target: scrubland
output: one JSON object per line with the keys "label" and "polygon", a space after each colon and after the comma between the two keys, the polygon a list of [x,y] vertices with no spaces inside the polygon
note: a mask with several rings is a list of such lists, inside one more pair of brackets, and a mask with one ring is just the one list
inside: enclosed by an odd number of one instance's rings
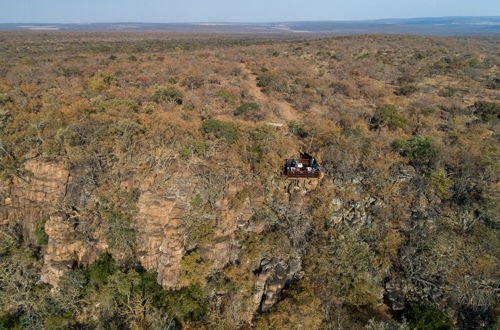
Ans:
{"label": "scrubland", "polygon": [[[498,327],[499,261],[499,197],[500,38],[453,38],[389,35],[371,35],[289,39],[285,36],[79,33],[5,33],[0,33],[0,211],[0,328],[221,329],[493,329]],[[173,202],[179,215],[173,232],[161,219],[171,219],[168,212],[147,223],[166,229],[161,236],[177,235],[181,251],[178,264],[166,263],[177,275],[158,275],[163,266],[146,264],[141,257],[155,249],[169,256],[167,247],[137,247],[149,238],[143,231],[147,199],[151,208]],[[31,206],[22,201],[35,198],[29,191],[13,203],[12,187],[28,187],[37,170],[25,164],[35,161],[39,164],[63,164],[71,177],[78,177],[76,198],[66,191],[52,203],[41,201],[34,217]],[[57,255],[56,236],[51,237],[54,214],[62,214],[74,236],[61,245],[78,242],[89,251],[89,258],[70,257],[52,281],[40,281],[52,256]],[[293,183],[282,176],[284,158],[297,157],[301,150],[316,156],[324,176],[317,181]],[[227,246],[220,255],[213,253],[221,245]]]}

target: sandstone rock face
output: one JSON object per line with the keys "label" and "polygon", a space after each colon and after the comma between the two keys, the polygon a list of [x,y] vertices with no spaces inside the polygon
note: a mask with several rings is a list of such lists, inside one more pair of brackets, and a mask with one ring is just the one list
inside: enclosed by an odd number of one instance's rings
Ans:
{"label": "sandstone rock face", "polygon": [[[200,178],[186,172],[173,174],[161,191],[155,186],[153,177],[131,180],[140,191],[135,218],[138,234],[136,251],[138,260],[145,269],[158,273],[158,281],[164,288],[175,289],[180,288],[181,261],[189,249],[198,248],[204,261],[210,263],[212,272],[220,272],[229,264],[238,264],[240,246],[234,236],[237,229],[261,234],[266,228],[266,218],[253,217],[263,209],[265,197],[257,193],[255,198],[241,197],[236,208],[230,201],[243,191],[260,188],[234,184],[227,186],[216,202],[216,209],[213,214],[213,237],[198,246],[188,242],[188,236],[185,232],[185,219],[193,210],[189,204],[204,183]],[[82,168],[71,168],[64,164],[31,159],[24,165],[32,174],[23,180],[16,178],[0,186],[0,224],[20,223],[30,243],[35,243],[34,230],[43,220],[48,242],[42,251],[44,260],[41,281],[56,287],[59,279],[66,271],[78,265],[89,265],[101,254],[107,252],[119,257],[107,244],[102,232],[99,219],[90,225],[80,219],[80,213],[85,207],[93,188],[85,183],[86,171]],[[300,257],[287,260],[263,260],[259,269],[255,274],[255,286],[254,303],[249,305],[244,318],[251,322],[253,312],[267,311],[279,300],[280,294],[287,282],[299,275],[301,269]],[[288,188],[290,201],[297,207],[303,205],[306,194],[316,186],[317,182],[301,182],[297,187],[287,182],[275,188],[285,196]]]}
{"label": "sandstone rock face", "polygon": [[33,233],[37,223],[54,211],[64,198],[66,194],[66,188],[70,177],[68,168],[64,164],[34,160],[30,160],[25,163],[25,168],[30,171],[32,175],[23,179],[15,178],[9,183],[5,183],[3,188],[0,192],[0,224],[13,223],[21,223],[25,235],[32,243],[34,240]]}
{"label": "sandstone rock face", "polygon": [[138,250],[139,260],[145,269],[158,272],[158,281],[164,288],[176,288],[180,273],[180,263],[182,258],[185,254],[184,241],[184,236],[181,228],[182,220],[182,216],[186,208],[186,201],[191,192],[191,186],[189,182],[186,178],[180,178],[173,183],[168,196],[162,197],[157,196],[152,189],[152,180],[145,180],[141,187],[141,194],[137,204],[138,210],[136,218],[139,233],[138,246]]}
{"label": "sandstone rock face", "polygon": [[44,256],[44,263],[42,271],[41,281],[50,284],[55,288],[59,279],[66,271],[70,269],[76,264],[90,264],[95,260],[98,254],[97,252],[104,248],[95,245],[85,244],[80,238],[78,233],[75,229],[75,225],[67,215],[63,213],[56,213],[51,215],[49,219],[45,224],[45,231],[49,238]]}
{"label": "sandstone rock face", "polygon": [[283,261],[263,259],[265,260],[262,260],[255,286],[254,302],[260,311],[265,312],[269,311],[274,304],[279,300],[281,291],[285,287],[286,283],[298,275],[301,267],[297,260],[292,259],[288,264]]}

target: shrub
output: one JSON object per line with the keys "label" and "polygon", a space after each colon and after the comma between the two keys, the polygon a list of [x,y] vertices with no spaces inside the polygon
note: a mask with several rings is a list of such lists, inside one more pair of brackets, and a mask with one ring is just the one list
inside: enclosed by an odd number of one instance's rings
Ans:
{"label": "shrub", "polygon": [[104,225],[104,235],[109,246],[113,249],[115,249],[120,252],[130,254],[135,248],[137,232],[133,219],[128,215],[124,214],[113,208],[101,207],[99,211]]}
{"label": "shrub", "polygon": [[417,87],[416,87],[412,85],[406,85],[398,88],[395,92],[396,95],[401,96],[408,96],[414,93],[418,90]]}
{"label": "shrub", "polygon": [[446,172],[443,168],[439,168],[431,173],[430,181],[432,185],[437,192],[438,196],[442,199],[448,199],[452,197],[452,193],[450,189],[453,187],[453,183],[448,177]]}
{"label": "shrub", "polygon": [[239,115],[245,114],[249,112],[255,112],[260,110],[260,108],[259,104],[255,103],[245,102],[243,102],[239,107],[235,109],[234,114],[234,115],[238,116]]}
{"label": "shrub", "polygon": [[302,123],[295,121],[291,121],[289,122],[288,123],[288,128],[289,132],[301,138],[304,138],[308,136],[308,133],[304,128]]}
{"label": "shrub", "polygon": [[181,158],[186,160],[190,158],[191,154],[189,147],[185,146],[180,146],[178,150]]}
{"label": "shrub", "polygon": [[497,90],[500,89],[500,78],[494,78],[488,83],[486,87],[489,89]]}
{"label": "shrub", "polygon": [[350,127],[346,127],[342,129],[341,133],[343,136],[350,137],[362,137],[362,133],[360,129],[361,128],[355,127],[356,128]]}
{"label": "shrub", "polygon": [[11,96],[7,94],[1,93],[0,94],[0,105],[6,104],[7,102],[11,102],[12,100]]}
{"label": "shrub", "polygon": [[406,120],[400,113],[399,109],[392,105],[384,105],[376,108],[373,116],[371,119],[370,128],[375,129],[379,128],[386,125],[389,129],[393,130],[397,128],[403,128],[406,124]]}
{"label": "shrub", "polygon": [[267,74],[262,74],[258,76],[257,77],[257,86],[262,88],[266,88],[267,87],[271,84],[273,80],[271,76]]}
{"label": "shrub", "polygon": [[165,85],[161,86],[157,86],[154,91],[153,94],[153,100],[158,103],[162,101],[174,102],[175,103],[180,105],[183,103],[184,93],[178,87],[171,85]]}
{"label": "shrub", "polygon": [[439,96],[444,97],[453,97],[458,91],[458,89],[449,86],[442,90],[438,93]]}
{"label": "shrub", "polygon": [[207,119],[202,124],[202,133],[206,135],[211,134],[218,138],[225,139],[230,144],[234,143],[237,139],[237,128],[235,124],[228,122],[224,122],[214,119]]}
{"label": "shrub", "polygon": [[47,218],[43,218],[36,223],[36,228],[35,226],[34,234],[37,240],[37,244],[41,246],[46,245],[48,242],[48,238],[49,238],[45,231],[44,227],[46,222],[48,219]]}
{"label": "shrub", "polygon": [[481,118],[481,120],[485,122],[490,121],[496,119],[500,119],[500,103],[496,103],[481,101],[475,103],[472,107],[473,112]]}
{"label": "shrub", "polygon": [[168,307],[171,309],[184,320],[202,320],[207,312],[208,306],[203,293],[203,289],[199,285],[195,284],[181,290],[169,293],[166,298]]}
{"label": "shrub", "polygon": [[406,140],[398,140],[393,143],[393,148],[399,152],[403,156],[408,157],[411,163],[418,166],[425,165],[430,165],[435,162],[439,152],[432,139],[432,138],[425,136],[419,136]]}
{"label": "shrub", "polygon": [[420,301],[422,302],[414,303],[410,304],[410,307],[405,311],[405,315],[412,329],[421,330],[419,329],[426,330],[441,330],[454,329],[453,324],[449,318],[432,304],[427,301]]}
{"label": "shrub", "polygon": [[7,124],[9,121],[11,116],[10,115],[9,111],[0,108],[0,132],[2,132],[7,125]]}
{"label": "shrub", "polygon": [[229,92],[221,90],[217,92],[216,96],[220,98],[225,102],[228,103],[234,100],[234,99],[233,95]]}
{"label": "shrub", "polygon": [[93,264],[88,267],[89,281],[96,284],[106,283],[109,276],[114,274],[118,269],[115,264],[115,262],[112,257],[108,254],[102,254]]}
{"label": "shrub", "polygon": [[89,79],[88,84],[88,86],[89,90],[94,91],[103,91],[107,89],[110,85],[112,82],[117,80],[116,77],[110,74],[106,73],[100,73]]}
{"label": "shrub", "polygon": [[81,70],[77,69],[79,68],[66,67],[62,67],[61,69],[63,76],[68,78],[70,77],[77,76],[81,76],[82,74]]}
{"label": "shrub", "polygon": [[180,266],[181,270],[180,279],[188,284],[197,284],[201,286],[201,287],[205,287],[206,283],[206,277],[209,272],[212,264],[208,262],[204,262],[199,252],[197,251],[193,251],[182,258]]}

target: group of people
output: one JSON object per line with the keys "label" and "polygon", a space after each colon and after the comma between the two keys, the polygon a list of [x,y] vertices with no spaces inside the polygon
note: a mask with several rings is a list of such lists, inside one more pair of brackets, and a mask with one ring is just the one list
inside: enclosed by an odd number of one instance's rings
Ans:
{"label": "group of people", "polygon": [[286,172],[289,173],[289,171],[293,173],[314,173],[320,171],[320,167],[316,161],[313,157],[309,158],[306,163],[302,162],[305,160],[300,161],[296,159],[286,159],[285,164]]}

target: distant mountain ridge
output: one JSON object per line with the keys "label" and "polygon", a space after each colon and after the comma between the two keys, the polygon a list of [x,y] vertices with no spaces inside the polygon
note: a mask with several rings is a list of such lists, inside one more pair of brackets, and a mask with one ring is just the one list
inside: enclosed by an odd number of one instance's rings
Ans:
{"label": "distant mountain ridge", "polygon": [[68,23],[64,24],[6,23],[0,23],[0,30],[29,31],[152,31],[205,33],[203,32],[222,33],[294,33],[350,34],[381,33],[416,34],[441,35],[462,35],[495,34],[500,33],[500,16],[492,16],[490,17],[436,17],[401,19],[395,18],[371,20],[345,21],[304,21],[265,23],[229,23],[219,22],[181,23],[132,23],[128,22],[106,23]]}

